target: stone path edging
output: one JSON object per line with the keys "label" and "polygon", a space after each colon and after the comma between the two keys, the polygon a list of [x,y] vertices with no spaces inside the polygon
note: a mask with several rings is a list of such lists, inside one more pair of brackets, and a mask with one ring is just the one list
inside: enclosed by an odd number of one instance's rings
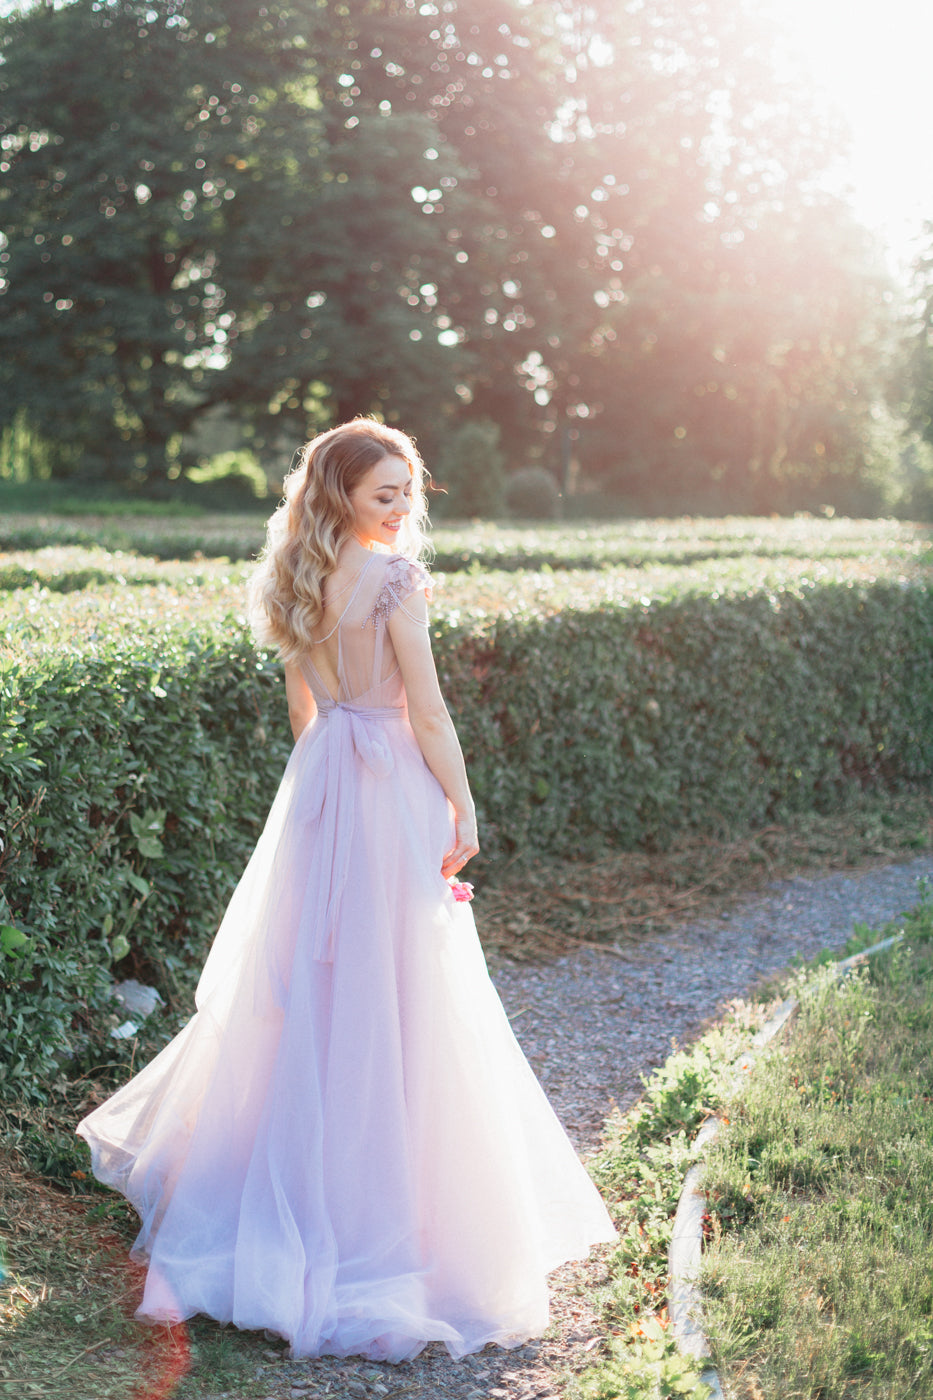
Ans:
{"label": "stone path edging", "polygon": [[[703,1220],[706,1208],[706,1198],[702,1186],[709,1144],[716,1138],[723,1123],[719,1114],[714,1114],[702,1125],[693,1145],[702,1150],[701,1158],[687,1171],[675,1215],[668,1257],[670,1278],[669,1309],[671,1329],[680,1351],[699,1360],[710,1357],[709,1343],[700,1321],[702,1301],[698,1282],[702,1260]],[[781,1030],[799,1006],[800,999],[795,997],[781,1002],[773,1015],[752,1040],[749,1050],[735,1061],[726,1089],[727,1094],[733,1091],[754,1063],[760,1052]],[[839,980],[870,957],[895,945],[904,937],[904,930],[836,964],[834,968],[834,977]],[[716,1369],[711,1366],[702,1373],[700,1380],[710,1387],[709,1400],[725,1400]],[[813,988],[804,988],[800,997],[806,997]]]}

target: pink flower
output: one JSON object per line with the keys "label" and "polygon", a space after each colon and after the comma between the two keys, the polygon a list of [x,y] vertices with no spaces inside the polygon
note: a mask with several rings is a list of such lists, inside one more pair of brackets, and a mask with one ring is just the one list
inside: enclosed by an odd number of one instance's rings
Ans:
{"label": "pink flower", "polygon": [[467,882],[461,882],[450,876],[448,883],[452,894],[456,902],[471,902],[474,896],[472,884]]}

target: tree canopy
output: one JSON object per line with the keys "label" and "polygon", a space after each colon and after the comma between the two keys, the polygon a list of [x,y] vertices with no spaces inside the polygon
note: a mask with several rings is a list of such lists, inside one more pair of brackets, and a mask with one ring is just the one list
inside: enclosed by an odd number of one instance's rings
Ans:
{"label": "tree canopy", "polygon": [[23,416],[55,449],[56,471],[147,480],[178,473],[186,435],[206,413],[225,411],[258,446],[364,411],[407,423],[431,452],[455,423],[491,421],[513,467],[540,459],[555,469],[572,436],[589,482],[637,502],[718,499],[737,508],[769,509],[820,502],[865,483],[891,299],[844,204],[821,191],[841,143],[772,60],[769,39],[740,0],[536,0],[267,0],[70,0],[0,20],[0,428]]}

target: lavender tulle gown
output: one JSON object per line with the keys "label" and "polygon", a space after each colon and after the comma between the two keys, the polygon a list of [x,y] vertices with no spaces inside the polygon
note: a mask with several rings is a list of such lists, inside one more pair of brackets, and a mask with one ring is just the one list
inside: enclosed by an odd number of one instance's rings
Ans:
{"label": "lavender tulle gown", "polygon": [[429,1340],[441,1341],[456,1358],[494,1341],[508,1347],[545,1330],[548,1320],[547,1271],[615,1236],[608,1215],[519,1048],[487,973],[469,905],[455,902],[439,870],[452,841],[451,811],[414,738],[387,623],[391,611],[429,583],[423,570],[398,556],[372,555],[338,623],[340,693],[336,703],[315,669],[312,650],[303,668],[319,710],[296,744],[263,832],[227,910],[199,982],[194,1018],[154,1060],[77,1128],[91,1146],[95,1175],[127,1196],[142,1220],[132,1255],[149,1263],[140,1318],[173,1322],[201,1312],[243,1328],[268,1329],[290,1340],[295,1355],[354,1354],[395,1361],[414,1357]]}

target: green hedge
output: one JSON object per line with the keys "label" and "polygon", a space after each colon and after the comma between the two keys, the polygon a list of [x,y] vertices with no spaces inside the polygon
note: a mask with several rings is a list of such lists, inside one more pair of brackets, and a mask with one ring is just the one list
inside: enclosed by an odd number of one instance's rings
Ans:
{"label": "green hedge", "polygon": [[606,843],[664,848],[682,831],[729,834],[803,811],[831,811],[858,789],[920,782],[933,774],[933,591],[887,584],[715,600],[701,597],[641,608],[567,613],[529,623],[511,622],[497,626],[486,647],[441,665],[468,755],[488,847],[498,850],[531,847],[538,853],[587,856]]}
{"label": "green hedge", "polygon": [[[933,775],[933,590],[878,584],[726,599],[696,597],[660,604],[436,626],[436,648],[442,680],[467,753],[487,862],[522,849],[556,857],[594,854],[609,845],[664,847],[681,831],[726,834],[805,810],[830,811],[856,789],[921,783]],[[67,1053],[99,1054],[112,972],[153,978],[183,1005],[226,901],[260,828],[290,747],[279,668],[255,654],[242,630],[227,643],[141,638],[138,644],[72,660],[50,654],[0,668],[0,802],[5,848],[0,857],[0,923],[29,935],[21,949],[0,944],[0,1094],[40,1093]]]}
{"label": "green hedge", "polygon": [[[202,957],[258,831],[291,745],[279,711],[285,697],[278,668],[259,659],[242,632],[226,647],[161,639],[92,658],[46,657],[28,668],[8,664],[0,670],[0,829],[5,845],[0,857],[0,922],[28,934],[29,942],[0,960],[0,1096],[38,1092],[76,1052],[99,1053],[104,1012],[110,1005],[111,973],[140,976],[188,999],[193,964]],[[109,1057],[119,1059],[120,1045],[103,1039]]]}
{"label": "green hedge", "polygon": [[[888,520],[747,518],[607,521],[597,515],[594,522],[498,525],[480,522],[440,525],[432,533],[434,572],[451,573],[487,571],[572,570],[618,567],[637,570],[661,564],[685,568],[713,561],[807,560],[819,580],[827,560],[878,560],[878,578],[933,562],[930,527]],[[101,566],[100,551],[117,552],[123,557],[112,566],[121,573],[133,553],[142,557],[131,566],[133,573],[151,571],[152,561],[248,560],[259,551],[265,536],[262,516],[210,514],[189,519],[136,516],[74,517],[6,513],[0,500],[0,551],[22,553],[45,549],[94,549],[99,557],[86,563]],[[16,561],[50,588],[70,585],[38,562]],[[18,586],[15,575],[3,587]]]}

